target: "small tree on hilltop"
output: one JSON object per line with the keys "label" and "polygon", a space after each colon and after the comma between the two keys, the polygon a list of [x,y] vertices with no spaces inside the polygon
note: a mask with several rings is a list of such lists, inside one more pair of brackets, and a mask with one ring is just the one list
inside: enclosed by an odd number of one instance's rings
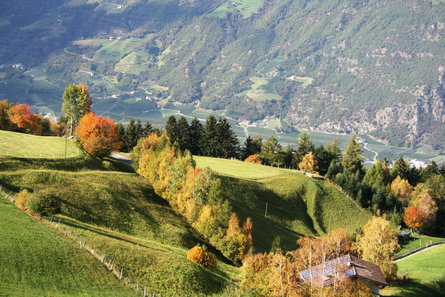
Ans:
{"label": "small tree on hilltop", "polygon": [[79,123],[76,133],[79,137],[79,140],[83,149],[89,154],[100,157],[108,156],[113,151],[117,151],[122,147],[122,143],[119,139],[118,132],[113,120],[100,117],[91,112],[82,117]]}
{"label": "small tree on hilltop", "polygon": [[305,155],[304,156],[302,160],[298,165],[299,169],[306,172],[311,173],[318,174],[318,169],[317,162],[314,157],[314,155],[312,151]]}

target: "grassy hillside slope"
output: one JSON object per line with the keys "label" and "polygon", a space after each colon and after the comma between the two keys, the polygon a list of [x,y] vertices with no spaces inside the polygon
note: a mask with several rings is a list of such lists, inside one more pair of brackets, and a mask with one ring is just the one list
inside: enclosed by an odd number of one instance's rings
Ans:
{"label": "grassy hillside slope", "polygon": [[[209,167],[220,175],[226,187],[228,197],[236,212],[244,219],[248,216],[252,218],[254,226],[254,238],[258,251],[268,251],[275,236],[280,236],[283,246],[288,249],[296,248],[296,239],[304,234],[315,235],[321,235],[337,228],[347,228],[351,233],[362,227],[369,219],[371,215],[358,207],[354,202],[347,197],[335,187],[320,179],[308,177],[300,172],[282,169],[238,161],[195,156],[196,164],[202,168]],[[265,215],[267,202],[267,217]]]}
{"label": "grassy hillside slope", "polygon": [[[91,158],[77,158],[70,160],[24,159],[0,158],[0,185],[3,191],[16,193],[25,188],[33,195],[49,197],[61,202],[60,213],[54,219],[61,227],[80,240],[85,241],[89,247],[94,247],[97,253],[103,254],[124,272],[125,277],[131,277],[133,284],[137,282],[147,287],[148,292],[163,296],[206,296],[220,293],[236,277],[238,269],[223,262],[223,258],[209,246],[209,250],[215,252],[219,258],[217,268],[211,271],[187,260],[186,255],[187,251],[196,244],[205,244],[201,236],[182,219],[175,214],[167,203],[156,195],[149,184],[135,173],[119,171],[120,166],[111,160],[102,161]],[[40,239],[30,238],[28,243],[32,247],[39,244]],[[20,296],[18,287],[10,287],[8,291]],[[37,137],[43,142],[58,141],[54,138]],[[0,240],[11,246],[10,237],[4,237]],[[38,259],[29,259],[30,265],[42,261]],[[60,236],[60,241],[71,241],[66,237]],[[8,270],[11,263],[5,263],[3,269]],[[7,223],[1,230],[11,230]],[[20,235],[21,231],[13,231],[12,234]],[[7,279],[0,275],[0,283]],[[60,248],[55,244],[56,251]]]}
{"label": "grassy hillside slope", "polygon": [[0,193],[0,296],[122,296],[135,296],[134,292],[123,286],[115,277],[108,273],[105,267],[94,259],[86,252],[81,250],[71,242],[65,239],[63,235],[52,228],[27,216],[10,203]]}

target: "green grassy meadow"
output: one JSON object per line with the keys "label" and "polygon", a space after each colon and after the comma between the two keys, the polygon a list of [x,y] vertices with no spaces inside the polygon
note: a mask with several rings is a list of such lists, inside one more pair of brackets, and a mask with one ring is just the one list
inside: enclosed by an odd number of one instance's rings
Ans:
{"label": "green grassy meadow", "polygon": [[244,17],[248,17],[253,13],[259,8],[260,8],[263,2],[263,0],[234,0],[236,1],[232,1],[229,3],[234,3],[234,5],[230,5],[226,3],[220,6],[213,11],[210,15],[210,16],[222,18],[226,15],[226,13],[235,11],[236,10],[240,11],[240,12]]}
{"label": "green grassy meadow", "polygon": [[[219,294],[228,285],[232,284],[238,274],[238,268],[232,266],[215,250],[184,220],[175,214],[166,201],[157,196],[150,185],[127,166],[109,159],[101,160],[89,157],[64,160],[5,158],[0,158],[0,186],[3,191],[14,194],[26,188],[32,196],[51,197],[60,202],[60,213],[54,217],[54,221],[60,221],[60,226],[86,243],[90,247],[94,247],[97,253],[106,254],[106,258],[112,260],[115,266],[124,269],[124,275],[130,277],[134,286],[137,282],[147,287],[148,292],[163,296],[205,296]],[[186,255],[187,251],[197,244],[207,244],[209,251],[216,253],[218,267],[211,271],[187,260]],[[14,296],[21,296],[19,287],[9,287],[4,289]],[[59,139],[50,137],[35,138],[50,145]],[[30,238],[30,247],[39,244],[40,239]],[[10,241],[9,237],[0,232],[0,242]],[[57,240],[71,242],[68,237],[60,235]],[[10,230],[9,222],[5,222],[1,229]],[[101,264],[90,255],[90,262]],[[56,292],[49,296],[66,296]],[[112,293],[103,296],[125,296]],[[20,214],[11,204],[7,210],[11,209]],[[7,272],[9,263],[2,266]],[[91,290],[93,296],[102,296]],[[21,230],[11,234],[23,234]],[[5,279],[0,275],[0,284]],[[32,259],[36,263],[42,260]],[[50,218],[42,219],[47,222]],[[28,218],[31,223],[35,220]],[[79,281],[74,280],[72,285]],[[73,273],[78,273],[74,268]],[[91,283],[85,282],[85,286]]]}
{"label": "green grassy meadow", "polygon": [[105,267],[93,258],[85,251],[80,249],[63,235],[43,222],[39,222],[20,211],[0,194],[0,296],[7,296],[135,296],[134,291],[126,287],[107,271]]}
{"label": "green grassy meadow", "polygon": [[[0,158],[5,157],[30,158],[45,158],[49,159],[54,158],[64,158],[65,154],[65,143],[66,139],[62,137],[51,137],[53,136],[42,137],[33,135],[0,130]],[[84,155],[72,139],[67,139],[67,158],[77,158]]]}
{"label": "green grassy meadow", "polygon": [[399,275],[408,275],[408,280],[395,282],[388,287],[381,291],[382,296],[445,296],[445,245],[442,244],[431,249],[403,259],[397,262],[398,270]]}
{"label": "green grassy meadow", "polygon": [[[288,250],[296,248],[296,240],[305,234],[316,235],[323,235],[334,229],[341,228],[347,228],[350,233],[354,233],[366,223],[371,217],[369,213],[361,209],[351,200],[336,188],[321,179],[308,177],[300,172],[238,161],[195,156],[194,158],[198,166],[202,168],[208,167],[217,173],[222,179],[230,202],[236,212],[243,221],[247,217],[251,217],[254,225],[254,238],[257,249],[261,252],[268,251],[273,240],[277,235],[281,239],[282,247]],[[268,210],[266,214],[266,202]]]}

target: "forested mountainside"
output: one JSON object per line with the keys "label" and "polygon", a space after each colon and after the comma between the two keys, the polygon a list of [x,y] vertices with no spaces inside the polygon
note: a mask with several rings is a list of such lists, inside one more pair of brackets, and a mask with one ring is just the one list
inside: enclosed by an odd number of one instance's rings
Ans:
{"label": "forested mountainside", "polygon": [[327,132],[351,132],[368,133],[397,145],[431,144],[435,149],[445,150],[445,42],[445,0],[349,0],[264,0],[187,0],[72,0],[58,1],[7,0],[0,2],[0,97],[31,104],[39,112],[60,112],[62,90],[72,82],[85,84],[96,99],[95,110],[119,120],[131,116],[142,116],[144,112],[158,109],[162,106],[187,106],[213,110],[224,110],[226,116],[239,120],[259,121],[270,116],[279,117],[298,127]]}

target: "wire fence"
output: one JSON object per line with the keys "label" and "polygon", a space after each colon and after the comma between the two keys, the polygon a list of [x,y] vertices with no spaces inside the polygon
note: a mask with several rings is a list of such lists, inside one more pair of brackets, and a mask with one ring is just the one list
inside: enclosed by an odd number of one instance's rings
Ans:
{"label": "wire fence", "polygon": [[[109,272],[126,285],[134,289],[140,296],[149,297],[161,297],[161,295],[157,293],[149,287],[141,283],[125,271],[123,267],[118,264],[114,259],[106,255],[106,253],[100,250],[88,241],[78,233],[74,231],[69,227],[63,224],[60,218],[56,219],[53,215],[49,220],[44,220],[44,222],[58,231],[57,233],[62,234],[72,242],[77,243],[79,249],[84,250],[88,252],[103,265],[104,265]],[[0,193],[3,193],[5,198],[12,203],[14,203],[17,197],[11,192],[7,193],[2,190],[2,186],[0,184]],[[54,235],[58,237],[55,233]]]}
{"label": "wire fence", "polygon": [[410,255],[420,251],[429,247],[435,246],[436,245],[443,244],[445,243],[445,239],[440,239],[436,240],[431,240],[424,244],[421,244],[420,242],[419,246],[403,252],[401,253],[397,253],[394,257],[394,261],[404,258]]}
{"label": "wire fence", "polygon": [[[42,153],[24,153],[8,151],[4,151],[0,153],[0,157],[15,158],[22,158],[43,159],[60,159],[65,158],[65,154],[63,153]],[[82,156],[81,152],[79,151],[77,152],[68,152],[66,155],[67,158],[74,158]]]}

